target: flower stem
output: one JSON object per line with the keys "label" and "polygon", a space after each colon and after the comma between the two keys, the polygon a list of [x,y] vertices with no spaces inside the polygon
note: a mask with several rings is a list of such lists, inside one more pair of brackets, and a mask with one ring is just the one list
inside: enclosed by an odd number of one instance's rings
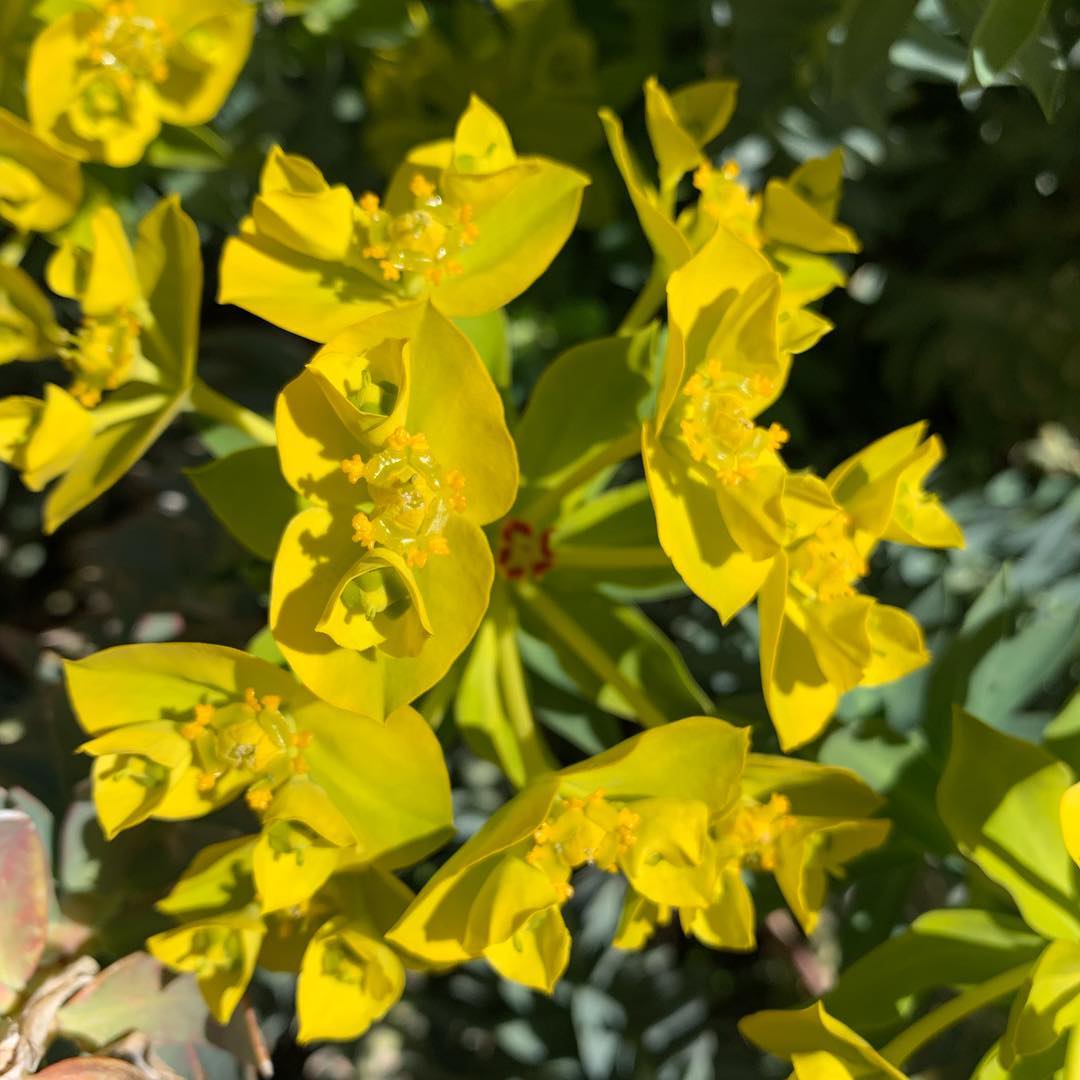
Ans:
{"label": "flower stem", "polygon": [[651,271],[644,285],[617,329],[616,333],[621,336],[631,334],[647,325],[655,315],[665,300],[667,278],[658,261],[654,261]]}
{"label": "flower stem", "polygon": [[613,658],[557,603],[546,593],[529,582],[521,582],[516,586],[520,597],[557,637],[565,643],[576,658],[581,661],[606,683],[610,685],[629,706],[635,719],[641,726],[649,728],[666,724],[667,718],[661,710],[651,702],[642,689],[622,672]]}
{"label": "flower stem", "polygon": [[543,525],[556,515],[559,505],[564,497],[584,484],[604,468],[627,459],[640,452],[641,438],[639,428],[609,442],[601,452],[586,459],[551,488],[542,489],[531,503],[525,502],[518,516],[526,517],[535,524]]}
{"label": "flower stem", "polygon": [[189,391],[192,410],[208,418],[233,427],[243,432],[262,445],[273,446],[276,442],[275,428],[271,421],[259,415],[212,389],[197,378]]}
{"label": "flower stem", "polygon": [[941,1033],[961,1020],[1019,987],[1030,972],[1032,964],[1026,963],[1008,970],[959,994],[938,1008],[923,1016],[888,1043],[881,1051],[882,1056],[895,1065],[900,1066],[917,1051]]}

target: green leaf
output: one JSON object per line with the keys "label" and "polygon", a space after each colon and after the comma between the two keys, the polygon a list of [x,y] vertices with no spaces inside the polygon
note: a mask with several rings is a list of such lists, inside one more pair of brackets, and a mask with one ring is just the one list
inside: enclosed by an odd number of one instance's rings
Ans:
{"label": "green leaf", "polygon": [[913,15],[917,0],[856,0],[849,12],[845,26],[846,34],[837,51],[835,65],[835,87],[838,97],[850,92],[855,86],[877,69],[887,66],[890,46],[901,34]]}
{"label": "green leaf", "polygon": [[1077,1037],[1074,1035],[1069,1038],[1062,1038],[1052,1047],[1041,1053],[1018,1061],[1010,1069],[1003,1065],[999,1057],[1000,1043],[993,1044],[972,1075],[970,1080],[1072,1080],[1064,1068],[1067,1045]]}
{"label": "green leaf", "polygon": [[479,755],[498,764],[516,787],[521,788],[536,775],[557,768],[536,726],[517,642],[517,618],[503,584],[497,581],[493,590],[488,614],[478,630],[464,668],[455,702],[455,716],[458,726],[470,747]]}
{"label": "green leaf", "polygon": [[453,322],[469,339],[479,354],[497,386],[503,391],[512,384],[512,358],[508,338],[508,320],[504,309],[500,308],[480,316],[454,318]]}
{"label": "green leaf", "polygon": [[1080,692],[1074,694],[1065,707],[1047,726],[1043,732],[1043,739],[1053,754],[1068,763],[1075,771],[1080,769]]}
{"label": "green leaf", "polygon": [[825,999],[829,1012],[862,1033],[889,1027],[909,1018],[917,1004],[914,998],[932,989],[961,989],[981,982],[1028,961],[1034,963],[1046,942],[1014,916],[972,909],[946,909],[924,913],[907,928],[857,960],[841,976],[836,988]]}
{"label": "green leaf", "polygon": [[524,630],[550,644],[560,664],[586,700],[610,712],[648,728],[682,717],[712,712],[712,703],[696,683],[670,640],[634,606],[613,604],[596,593],[559,593],[529,584],[518,587],[522,602],[519,609]]}
{"label": "green leaf", "polygon": [[[535,386],[527,408],[514,434],[518,447],[523,490],[518,503],[526,510],[542,488],[572,488],[580,475],[583,483],[606,461],[620,460],[636,452],[628,443],[637,439],[641,421],[640,408],[650,395],[654,332],[651,328],[634,335],[605,338],[568,349],[546,368]],[[611,443],[620,442],[618,457],[611,457]]]}
{"label": "green leaf", "polygon": [[273,561],[282,531],[300,506],[299,499],[281,475],[276,447],[255,447],[237,451],[200,467],[187,470],[186,474],[214,515],[235,539],[256,556],[267,561]]}
{"label": "green leaf", "polygon": [[190,128],[165,125],[159,135],[149,147],[145,159],[156,168],[207,172],[223,170],[229,163],[231,152],[229,144],[206,125]]}
{"label": "green leaf", "polygon": [[1062,795],[1074,780],[1071,770],[1039,747],[997,732],[959,708],[954,715],[952,748],[938,791],[938,810],[962,852],[991,878],[1009,892],[1029,927],[1049,938],[1080,938],[1080,876],[1066,849],[1059,823],[1059,807]]}
{"label": "green leaf", "polygon": [[979,85],[986,87],[994,83],[998,75],[1006,69],[1023,46],[1034,36],[1049,7],[1049,0],[990,0],[985,6],[970,41],[970,62],[972,72]]}
{"label": "green leaf", "polygon": [[104,405],[95,410],[95,416],[102,419],[110,408],[119,411],[133,405],[140,410],[140,415],[117,422],[96,435],[72,467],[47,495],[44,508],[44,532],[51,533],[81,509],[88,505],[112,486],[138,461],[181,410],[186,402],[186,395],[169,398],[141,384],[129,384],[112,394]]}

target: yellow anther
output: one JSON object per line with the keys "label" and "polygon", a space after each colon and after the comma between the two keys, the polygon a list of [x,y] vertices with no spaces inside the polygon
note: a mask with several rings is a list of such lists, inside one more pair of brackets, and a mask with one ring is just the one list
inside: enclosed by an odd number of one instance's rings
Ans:
{"label": "yellow anther", "polygon": [[480,228],[473,222],[468,222],[461,227],[461,242],[463,246],[470,246],[476,242],[480,234]]}
{"label": "yellow anther", "polygon": [[180,729],[180,733],[182,737],[190,741],[197,739],[203,732],[206,726],[205,722],[201,722],[197,719],[183,725]]}
{"label": "yellow anther", "polygon": [[440,284],[443,278],[443,269],[437,265],[428,269],[425,273],[425,278],[432,284],[436,286]]}
{"label": "yellow anther", "polygon": [[586,802],[588,804],[595,804],[604,800],[605,795],[602,788],[597,788],[587,797]]}
{"label": "yellow anther", "polygon": [[352,541],[363,545],[370,550],[375,544],[375,535],[373,523],[365,513],[359,511],[352,519],[353,534]]}
{"label": "yellow anther", "polygon": [[574,889],[568,882],[560,881],[553,881],[552,885],[556,893],[558,902],[563,903],[569,900],[574,895]]}
{"label": "yellow anther", "polygon": [[551,827],[546,821],[535,829],[533,833],[533,838],[536,844],[541,845],[548,843],[550,841],[552,832]]}
{"label": "yellow anther", "polygon": [[773,422],[767,430],[767,435],[772,449],[777,450],[788,442],[790,438],[790,434],[788,430],[779,423]]}
{"label": "yellow anther", "polygon": [[253,687],[246,687],[244,693],[244,704],[249,708],[256,712],[260,711],[261,707]]}
{"label": "yellow anther", "polygon": [[398,427],[388,436],[387,443],[392,449],[399,450],[404,449],[409,443],[409,432],[403,427]]}
{"label": "yellow anther", "polygon": [[575,811],[584,809],[585,804],[584,800],[576,797],[570,797],[565,800],[565,808],[569,811]]}
{"label": "yellow anther", "polygon": [[272,800],[272,791],[267,787],[250,788],[245,795],[245,800],[251,809],[260,812],[265,810],[270,804]]}
{"label": "yellow anther", "polygon": [[401,271],[392,263],[385,259],[379,262],[379,267],[382,273],[384,280],[389,281],[398,281],[401,277]]}
{"label": "yellow anther", "polygon": [[446,272],[452,276],[459,276],[464,272],[464,268],[460,261],[453,259],[448,259],[445,265]]}
{"label": "yellow anther", "polygon": [[722,165],[721,172],[724,178],[728,180],[735,180],[740,174],[741,170],[739,164],[733,160],[729,160]]}
{"label": "yellow anther", "polygon": [[378,195],[369,191],[363,193],[359,200],[360,209],[366,213],[373,214],[379,210],[380,206],[380,199]]}
{"label": "yellow anther", "polygon": [[214,774],[207,772],[200,773],[197,783],[197,790],[201,793],[206,793],[212,790],[215,786],[216,782],[216,778]]}
{"label": "yellow anther", "polygon": [[293,772],[298,775],[305,775],[310,771],[310,767],[307,761],[301,756],[297,756],[291,760],[291,767]]}
{"label": "yellow anther", "polygon": [[442,556],[450,555],[450,547],[448,541],[443,536],[432,536],[427,543],[427,552],[429,555]]}
{"label": "yellow anther", "polygon": [[370,258],[378,260],[385,260],[388,254],[388,250],[385,245],[379,244],[365,246],[362,250],[362,256],[365,258]]}
{"label": "yellow anther", "polygon": [[761,373],[757,373],[750,379],[750,388],[755,395],[763,397],[768,397],[772,395],[775,389],[775,380]]}
{"label": "yellow anther", "polygon": [[543,856],[542,850],[538,847],[533,847],[525,854],[525,860],[529,865],[534,865],[540,861]]}
{"label": "yellow anther", "polygon": [[314,733],[309,730],[301,730],[293,734],[290,740],[292,745],[297,748],[302,750],[310,746],[314,738]]}
{"label": "yellow anther", "polygon": [[712,175],[713,170],[711,164],[704,162],[698,166],[693,175],[692,181],[694,186],[697,190],[702,191],[707,187]]}
{"label": "yellow anther", "polygon": [[429,181],[422,175],[418,173],[411,178],[409,189],[412,194],[422,201],[426,201],[432,198],[435,193],[435,185]]}
{"label": "yellow anther", "polygon": [[271,711],[278,711],[282,701],[281,695],[271,694],[266,694],[261,699],[261,704],[264,709]]}
{"label": "yellow anther", "polygon": [[409,547],[406,556],[406,564],[411,567],[421,569],[426,565],[429,554],[427,550],[417,546]]}
{"label": "yellow anther", "polygon": [[451,469],[446,474],[445,480],[449,487],[456,491],[460,491],[464,488],[466,481],[465,477],[461,470],[457,469]]}
{"label": "yellow anther", "polygon": [[364,476],[365,463],[359,454],[354,454],[349,458],[343,459],[340,463],[340,467],[345,474],[350,484],[357,484]]}

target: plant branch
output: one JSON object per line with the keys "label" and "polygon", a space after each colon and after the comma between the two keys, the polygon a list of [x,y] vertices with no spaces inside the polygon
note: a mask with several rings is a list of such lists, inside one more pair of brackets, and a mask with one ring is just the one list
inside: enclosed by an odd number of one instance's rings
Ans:
{"label": "plant branch", "polygon": [[209,387],[197,378],[190,389],[190,400],[192,410],[206,417],[240,430],[262,445],[272,446],[276,444],[276,435],[274,426],[271,421],[239,404]]}

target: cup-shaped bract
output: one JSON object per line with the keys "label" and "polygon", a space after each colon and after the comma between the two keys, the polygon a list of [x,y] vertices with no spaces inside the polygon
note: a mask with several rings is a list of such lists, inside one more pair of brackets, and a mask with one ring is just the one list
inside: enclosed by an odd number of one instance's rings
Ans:
{"label": "cup-shaped bract", "polygon": [[219,300],[237,305],[300,335],[324,342],[371,315],[427,297],[448,316],[474,316],[497,310],[525,290],[545,270],[572,232],[588,178],[576,170],[542,157],[516,155],[504,122],[475,96],[457,123],[454,139],[425,144],[411,151],[392,179],[384,199],[368,191],[355,198],[344,185],[330,185],[312,162],[274,148],[268,156],[251,214],[224,247]]}
{"label": "cup-shaped bract", "polygon": [[485,611],[493,575],[492,554],[480,526],[502,516],[514,501],[518,464],[497,391],[473,346],[438,310],[422,303],[378,315],[337,336],[281,394],[276,412],[279,450],[284,477],[310,505],[293,518],[282,536],[273,571],[270,626],[279,647],[300,678],[328,702],[375,717],[411,701],[442,677],[470,640]]}

